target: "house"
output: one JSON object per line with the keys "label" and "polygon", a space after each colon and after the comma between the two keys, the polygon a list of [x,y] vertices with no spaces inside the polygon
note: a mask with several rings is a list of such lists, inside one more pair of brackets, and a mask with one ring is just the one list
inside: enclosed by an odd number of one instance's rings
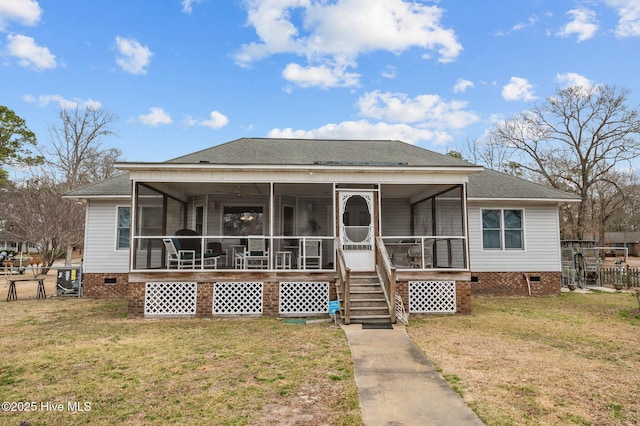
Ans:
{"label": "house", "polygon": [[135,162],[118,164],[125,174],[73,192],[66,196],[87,202],[84,271],[86,297],[128,297],[130,316],[177,316],[213,317],[231,315],[308,316],[326,314],[328,300],[340,300],[340,312],[345,322],[395,321],[396,294],[411,313],[470,313],[471,294],[556,294],[561,287],[561,261],[558,204],[577,200],[570,195],[399,141],[242,138],[161,163]]}
{"label": "house", "polygon": [[628,248],[628,255],[633,256],[640,256],[640,232],[634,231],[629,232],[605,232],[605,238],[604,245],[608,247]]}
{"label": "house", "polygon": [[27,242],[21,241],[17,241],[14,236],[4,232],[0,232],[0,252],[19,253],[37,253],[37,249],[34,244]]}

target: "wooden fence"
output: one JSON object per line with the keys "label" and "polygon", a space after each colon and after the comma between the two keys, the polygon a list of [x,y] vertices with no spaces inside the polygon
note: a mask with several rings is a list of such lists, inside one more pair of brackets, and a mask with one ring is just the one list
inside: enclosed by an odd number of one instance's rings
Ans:
{"label": "wooden fence", "polygon": [[633,287],[640,286],[640,268],[630,267],[627,265],[619,267],[600,268],[600,285],[610,285],[621,284],[626,287]]}

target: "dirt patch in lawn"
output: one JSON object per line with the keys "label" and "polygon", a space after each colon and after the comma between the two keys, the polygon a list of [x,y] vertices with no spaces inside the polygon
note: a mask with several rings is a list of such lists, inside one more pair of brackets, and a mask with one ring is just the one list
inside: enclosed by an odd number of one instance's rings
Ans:
{"label": "dirt patch in lawn", "polygon": [[489,425],[564,425],[569,424],[592,425],[634,425],[640,423],[640,318],[635,298],[629,293],[603,294],[571,294],[554,297],[534,298],[473,298],[473,315],[465,316],[412,318],[407,330],[414,341],[478,415]]}

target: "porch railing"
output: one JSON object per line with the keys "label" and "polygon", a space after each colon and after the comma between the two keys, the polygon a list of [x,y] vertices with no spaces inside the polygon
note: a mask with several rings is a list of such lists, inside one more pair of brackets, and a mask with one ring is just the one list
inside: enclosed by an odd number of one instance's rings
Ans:
{"label": "porch railing", "polygon": [[337,284],[338,299],[340,299],[343,307],[343,319],[346,324],[350,324],[350,279],[351,269],[346,266],[346,262],[344,252],[342,249],[339,238],[335,238],[336,256]]}
{"label": "porch railing", "polygon": [[469,266],[467,254],[467,238],[463,236],[381,236],[382,241],[387,251],[391,263],[397,270],[417,269],[421,270],[440,269],[468,270]]}
{"label": "porch railing", "polygon": [[[162,236],[134,236],[132,241],[133,253],[131,269],[135,271],[158,270],[209,270],[213,269],[224,270],[260,269],[271,270],[334,271],[334,237],[314,236],[188,236],[164,235]],[[170,264],[168,261],[167,250],[163,242],[166,238],[181,245],[187,244],[190,248],[188,255],[194,261]],[[250,239],[262,240],[264,244],[264,253],[255,252],[247,259],[254,260],[251,264],[242,263]],[[220,256],[212,256],[212,251],[219,251]]]}
{"label": "porch railing", "polygon": [[388,305],[391,323],[395,323],[396,319],[395,301],[396,287],[396,269],[392,264],[383,241],[381,237],[376,237],[376,268],[378,273],[381,278],[387,304]]}

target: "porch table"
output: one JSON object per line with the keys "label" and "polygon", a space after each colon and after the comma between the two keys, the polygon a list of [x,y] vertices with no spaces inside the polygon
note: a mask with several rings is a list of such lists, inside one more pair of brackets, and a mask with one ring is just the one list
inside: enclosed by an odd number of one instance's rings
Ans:
{"label": "porch table", "polygon": [[275,254],[275,269],[291,269],[292,263],[292,251],[276,251]]}
{"label": "porch table", "polygon": [[38,285],[36,295],[36,299],[46,299],[46,293],[44,285],[44,280],[35,278],[36,279],[30,279],[26,278],[24,279],[17,279],[9,280],[9,288],[7,297],[7,301],[17,300],[16,282],[38,282]]}

